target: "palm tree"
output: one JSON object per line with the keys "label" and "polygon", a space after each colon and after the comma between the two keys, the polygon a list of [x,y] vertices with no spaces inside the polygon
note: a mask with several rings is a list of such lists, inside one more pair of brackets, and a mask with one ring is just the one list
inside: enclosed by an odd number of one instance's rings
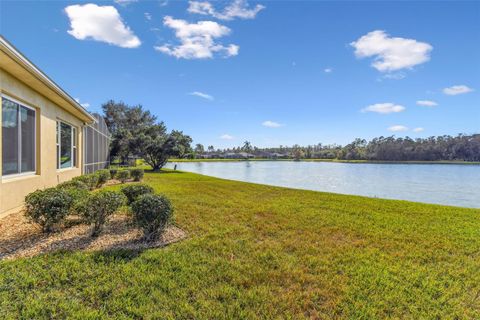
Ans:
{"label": "palm tree", "polygon": [[252,151],[252,146],[250,142],[249,141],[245,141],[242,148],[243,151],[249,153]]}

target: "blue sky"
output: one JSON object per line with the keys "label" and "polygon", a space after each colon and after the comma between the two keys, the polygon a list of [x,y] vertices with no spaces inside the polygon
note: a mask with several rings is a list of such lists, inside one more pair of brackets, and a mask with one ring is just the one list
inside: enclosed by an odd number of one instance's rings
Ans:
{"label": "blue sky", "polygon": [[93,111],[99,111],[102,103],[110,99],[121,100],[129,104],[141,104],[162,119],[169,128],[182,130],[193,137],[195,142],[217,147],[236,146],[247,140],[258,146],[328,143],[347,143],[357,137],[368,138],[390,135],[420,137],[436,135],[480,132],[480,27],[480,2],[444,1],[356,2],[336,1],[226,1],[222,2],[138,1],[118,0],[114,1],[1,1],[0,32],[22,52],[74,97]]}

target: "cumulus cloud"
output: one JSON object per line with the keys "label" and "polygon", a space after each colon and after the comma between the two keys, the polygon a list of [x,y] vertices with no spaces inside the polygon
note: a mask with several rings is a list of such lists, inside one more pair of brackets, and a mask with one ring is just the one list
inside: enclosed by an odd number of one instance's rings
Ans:
{"label": "cumulus cloud", "polygon": [[360,110],[363,112],[373,112],[377,113],[384,114],[396,113],[404,111],[406,109],[404,106],[395,104],[393,103],[379,103],[377,104],[370,105]]}
{"label": "cumulus cloud", "polygon": [[99,6],[95,4],[86,4],[84,5],[72,5],[65,8],[65,12],[70,20],[70,29],[68,33],[77,39],[81,40],[92,39],[97,41],[104,42],[124,48],[135,48],[141,46],[141,41],[132,31],[129,27],[124,24],[116,8],[112,6]]}
{"label": "cumulus cloud", "polygon": [[203,15],[208,15],[221,20],[232,20],[236,18],[245,19],[254,19],[259,12],[265,8],[265,6],[257,4],[254,8],[249,8],[247,1],[243,0],[234,0],[232,3],[225,7],[222,12],[218,12],[210,2],[206,1],[189,1],[189,6],[187,11],[191,13]]}
{"label": "cumulus cloud", "polygon": [[152,17],[151,13],[147,12],[145,12],[144,15],[147,21],[148,19],[149,21],[153,18]]}
{"label": "cumulus cloud", "polygon": [[438,105],[435,101],[427,100],[419,100],[415,102],[417,103],[416,104],[420,106],[433,107],[434,107]]}
{"label": "cumulus cloud", "polygon": [[234,138],[234,137],[228,134],[224,134],[220,136],[220,139],[227,140],[233,140]]}
{"label": "cumulus cloud", "polygon": [[408,130],[408,127],[401,125],[395,125],[388,128],[388,130],[392,132],[403,132]]}
{"label": "cumulus cloud", "polygon": [[271,128],[277,128],[283,126],[282,124],[272,121],[268,120],[262,123],[263,126]]}
{"label": "cumulus cloud", "polygon": [[456,85],[446,88],[443,89],[443,93],[447,95],[456,95],[468,93],[473,91],[473,89],[465,85]]}
{"label": "cumulus cloud", "polygon": [[375,30],[361,37],[356,41],[350,43],[355,49],[355,54],[358,58],[375,57],[372,66],[380,72],[389,72],[407,68],[411,68],[416,65],[424,63],[430,60],[430,53],[433,48],[430,44],[424,42],[420,42],[416,40],[397,37],[390,37],[385,31],[379,30]]}
{"label": "cumulus cloud", "polygon": [[208,94],[197,91],[195,91],[188,94],[191,95],[195,96],[208,100],[213,101],[214,99],[214,97]]}
{"label": "cumulus cloud", "polygon": [[189,23],[184,20],[179,19],[175,19],[167,15],[164,19],[164,25],[174,30],[176,36],[181,44],[177,45],[166,44],[161,46],[154,46],[155,50],[178,58],[191,59],[199,59],[212,58],[216,53],[221,54],[225,57],[237,56],[240,46],[232,44],[225,46],[215,42],[215,39],[228,35],[232,31],[227,27],[212,21],[200,21],[196,23]]}
{"label": "cumulus cloud", "polygon": [[424,130],[424,128],[420,127],[416,128],[414,128],[413,131],[417,133],[423,132]]}

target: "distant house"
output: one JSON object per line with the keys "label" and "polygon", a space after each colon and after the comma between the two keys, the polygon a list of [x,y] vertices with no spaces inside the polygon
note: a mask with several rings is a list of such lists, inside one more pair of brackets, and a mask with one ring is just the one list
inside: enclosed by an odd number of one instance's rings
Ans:
{"label": "distant house", "polygon": [[270,152],[264,151],[260,151],[257,153],[257,157],[269,159],[279,159],[288,158],[288,155],[283,154],[279,153]]}
{"label": "distant house", "polygon": [[[0,118],[2,126],[0,132],[0,216],[19,209],[22,205],[25,196],[30,192],[52,186],[82,174],[85,170],[85,150],[90,150],[88,162],[92,164],[91,172],[101,167],[100,163],[108,156],[109,142],[108,134],[101,136],[90,133],[99,131],[100,118],[89,113],[73,98],[69,95],[0,35],[0,91],[1,109]],[[91,139],[90,143],[86,144],[86,139]]]}
{"label": "distant house", "polygon": [[204,154],[200,154],[196,156],[197,158],[202,159],[215,159],[222,158],[222,155],[218,153],[206,153]]}
{"label": "distant house", "polygon": [[224,154],[224,158],[229,159],[248,159],[256,157],[252,154],[244,152],[239,152],[241,153],[228,153]]}
{"label": "distant house", "polygon": [[272,153],[271,156],[272,159],[286,159],[290,157],[286,154],[278,153]]}

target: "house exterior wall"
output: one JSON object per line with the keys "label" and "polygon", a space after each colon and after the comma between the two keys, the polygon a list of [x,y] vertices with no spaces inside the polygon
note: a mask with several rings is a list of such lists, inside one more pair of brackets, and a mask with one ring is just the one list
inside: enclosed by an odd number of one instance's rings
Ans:
{"label": "house exterior wall", "polygon": [[[53,102],[47,97],[40,94],[25,84],[14,76],[0,69],[0,89],[2,94],[22,102],[28,106],[35,108],[36,112],[36,173],[31,175],[14,177],[2,176],[2,155],[1,157],[2,130],[0,130],[0,217],[9,213],[20,209],[23,204],[24,198],[27,194],[38,189],[42,189],[53,186],[61,182],[69,180],[74,177],[82,174],[83,160],[83,122],[78,118]],[[77,128],[77,162],[76,167],[68,169],[57,170],[56,131],[56,122],[59,120],[64,121]],[[0,113],[0,124],[1,122],[1,111]]]}

